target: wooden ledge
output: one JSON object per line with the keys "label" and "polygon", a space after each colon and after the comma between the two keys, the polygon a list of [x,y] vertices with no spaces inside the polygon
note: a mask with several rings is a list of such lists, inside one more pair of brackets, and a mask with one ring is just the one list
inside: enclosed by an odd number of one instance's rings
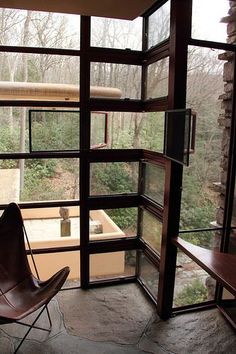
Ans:
{"label": "wooden ledge", "polygon": [[231,293],[236,296],[236,255],[209,250],[192,244],[184,240],[179,237],[172,239],[172,243],[180,249],[187,255],[192,259],[214,278]]}

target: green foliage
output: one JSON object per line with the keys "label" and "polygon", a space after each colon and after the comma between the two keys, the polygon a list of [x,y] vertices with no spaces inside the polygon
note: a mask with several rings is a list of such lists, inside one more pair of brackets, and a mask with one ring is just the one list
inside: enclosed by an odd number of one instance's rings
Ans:
{"label": "green foliage", "polygon": [[176,296],[175,302],[175,306],[179,307],[203,302],[208,300],[207,299],[207,290],[202,281],[198,279],[194,279],[191,284],[188,285],[184,287],[180,293]]}
{"label": "green foliage", "polygon": [[51,183],[50,184],[50,180],[55,174],[55,170],[58,163],[54,160],[44,160],[37,159],[33,160],[25,160],[24,183],[24,190],[21,195],[21,200],[41,200],[60,199],[63,191],[59,189]]}
{"label": "green foliage", "polygon": [[164,117],[163,113],[155,112],[151,112],[149,113],[148,113],[146,118],[143,123],[143,127],[140,133],[141,146],[147,149],[157,151],[159,152],[163,152],[164,130]]}
{"label": "green foliage", "polygon": [[0,136],[0,151],[3,152],[14,152],[18,151],[19,147],[17,143],[18,143],[19,139],[19,131],[15,129],[11,131],[8,126],[1,125]]}
{"label": "green foliage", "polygon": [[32,170],[26,170],[25,173],[25,183],[24,190],[21,195],[21,200],[24,201],[29,201],[33,200],[34,201],[62,199],[63,195],[63,188],[57,187],[54,186],[56,185],[51,184],[50,181],[45,178],[44,178],[40,180],[34,178],[32,174],[31,175]]}
{"label": "green foliage", "polygon": [[33,115],[34,118],[32,124],[32,140],[33,150],[41,151],[50,150],[54,151],[59,150],[79,150],[79,113],[67,112],[57,112],[56,110],[53,112],[34,112]]}
{"label": "green foliage", "polygon": [[123,209],[113,209],[106,211],[107,213],[115,223],[119,227],[124,231],[126,231],[126,232],[135,228],[136,227],[137,219],[137,212],[136,208],[127,208]]}
{"label": "green foliage", "polygon": [[[11,131],[8,126],[1,125],[0,136],[0,152],[14,152],[18,151],[19,147],[18,148],[17,143],[19,140],[18,132],[17,130],[13,130]],[[13,168],[17,168],[18,161],[14,160],[0,160],[0,168],[4,169]]]}
{"label": "green foliage", "polygon": [[189,204],[184,201],[183,200],[182,207],[181,217],[180,228],[183,229],[192,229],[201,227],[202,228],[208,228],[210,222],[214,216],[215,207],[214,206],[211,202],[206,202],[202,204],[202,206],[191,204]]}
{"label": "green foliage", "polygon": [[51,176],[52,178],[55,173],[55,171],[57,164],[56,160],[53,159],[49,160],[45,160],[36,159],[32,160],[26,160],[26,169],[25,174],[26,172],[26,178],[30,176],[32,178],[36,180],[38,179],[39,180],[46,177],[50,178]]}
{"label": "green foliage", "polygon": [[104,164],[97,164],[93,166],[93,171],[92,188],[96,193],[98,190],[100,195],[102,190],[105,194],[121,193],[127,193],[133,191],[133,183],[131,173],[131,167],[126,163],[108,163]]}
{"label": "green foliage", "polygon": [[[132,166],[126,163],[107,163],[105,164],[94,164],[92,171],[92,183],[91,188],[94,194],[105,194],[128,193],[134,191],[134,184],[132,177]],[[114,209],[107,211],[108,214],[117,225],[123,230],[127,230],[136,229],[137,217],[137,212],[136,208],[124,208],[122,209]]]}

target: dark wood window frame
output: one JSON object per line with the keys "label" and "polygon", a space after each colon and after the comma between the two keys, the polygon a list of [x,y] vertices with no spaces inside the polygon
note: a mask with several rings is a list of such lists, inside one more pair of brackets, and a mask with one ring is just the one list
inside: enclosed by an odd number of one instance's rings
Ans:
{"label": "dark wood window frame", "polygon": [[[90,150],[90,112],[101,110],[123,112],[157,112],[169,109],[184,109],[186,105],[187,62],[188,46],[191,45],[232,51],[236,53],[236,45],[199,40],[191,38],[191,24],[192,0],[186,1],[171,0],[171,17],[170,38],[156,46],[147,50],[146,34],[148,29],[148,16],[167,1],[157,1],[154,7],[144,14],[143,39],[143,51],[138,51],[90,47],[90,17],[81,16],[81,39],[80,50],[45,48],[36,48],[9,46],[0,46],[0,52],[80,56],[80,102],[37,101],[33,102],[33,107],[42,107],[75,108],[80,109],[80,150],[75,152],[17,153],[0,153],[0,159],[68,158],[75,157],[80,158],[80,200],[57,202],[20,203],[21,208],[42,208],[46,206],[77,205],[81,207],[81,245],[75,248],[35,250],[35,253],[39,253],[73,251],[79,249],[81,253],[81,287],[85,289],[94,286],[120,282],[137,281],[138,267],[136,276],[131,278],[103,281],[98,284],[91,284],[89,277],[89,260],[90,254],[136,249],[142,250],[145,254],[157,268],[161,274],[158,291],[158,298],[154,299],[157,305],[158,314],[164,319],[171,317],[173,299],[176,263],[176,258],[178,243],[173,241],[179,232],[179,224],[183,167],[174,161],[165,161],[165,203],[163,211],[151,201],[138,193],[125,196],[89,197],[89,175],[91,162],[141,161],[148,158],[153,163],[160,163],[158,154],[145,150]],[[93,209],[111,207],[115,205],[119,207],[143,207],[150,211],[163,221],[163,239],[160,257],[146,244],[138,236],[129,239],[91,242],[89,238],[89,211]],[[141,100],[111,100],[90,98],[90,65],[92,61],[101,62],[139,65],[142,69]],[[169,85],[168,96],[150,100],[145,100],[145,83],[147,76],[147,65],[169,56]],[[224,234],[222,246],[222,251],[227,252],[228,242],[228,232],[231,226],[231,219],[233,198],[232,193],[234,186],[236,163],[234,157],[236,153],[236,118],[235,99],[233,105],[233,123],[231,133],[230,161],[229,165],[227,190],[226,195],[226,210],[224,224]],[[0,101],[0,106],[11,106],[32,107],[32,101],[28,100],[14,101],[13,100]],[[221,306],[222,290],[219,286],[217,297],[217,306]],[[4,203],[0,208],[5,207]]]}

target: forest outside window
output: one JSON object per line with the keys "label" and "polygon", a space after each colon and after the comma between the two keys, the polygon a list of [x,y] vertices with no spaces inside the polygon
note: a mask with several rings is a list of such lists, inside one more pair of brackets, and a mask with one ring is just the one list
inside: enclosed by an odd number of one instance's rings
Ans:
{"label": "forest outside window", "polygon": [[144,179],[143,192],[144,196],[146,196],[163,207],[164,203],[164,198],[165,178],[165,170],[163,166],[160,166],[155,164],[147,163],[143,163]]}
{"label": "forest outside window", "polygon": [[74,151],[79,150],[79,121],[80,113],[79,111],[57,110],[29,110],[29,136],[30,150],[31,152],[50,151]]}
{"label": "forest outside window", "polygon": [[75,158],[69,158],[47,159],[38,158],[36,159],[29,159],[21,160],[5,159],[0,161],[0,178],[2,185],[1,203],[8,203],[12,201],[19,202],[24,202],[47,201],[79,199],[79,159]]}
{"label": "forest outside window", "polygon": [[[93,86],[97,86],[108,87],[118,89],[121,91],[121,98],[141,99],[141,66],[134,65],[118,64],[112,63],[92,62],[90,70],[91,84]],[[110,98],[120,98],[120,96],[115,94],[113,96],[113,90],[111,90],[111,94]]]}
{"label": "forest outside window", "polygon": [[169,37],[170,29],[170,1],[167,1],[166,3],[156,10],[153,14],[149,16],[148,21],[148,49],[160,43]]}
{"label": "forest outside window", "polygon": [[173,307],[175,308],[185,306],[201,303],[214,299],[215,291],[214,293],[215,288],[212,289],[212,281],[215,285],[213,278],[212,280],[207,273],[191,259],[186,255],[182,252],[178,250],[176,272],[175,278],[174,299]]}
{"label": "forest outside window", "polygon": [[[188,53],[187,80],[187,107],[191,107],[197,116],[195,142],[195,151],[189,157],[190,166],[183,169],[183,182],[180,225],[180,229],[192,229],[209,228],[214,221],[221,226],[222,212],[218,202],[219,193],[216,187],[221,179],[221,156],[223,149],[225,157],[228,153],[228,147],[227,140],[224,136],[223,126],[221,125],[222,119],[222,102],[218,99],[224,92],[223,69],[226,61],[218,59],[224,58],[224,51],[215,49],[192,46],[188,46]],[[231,108],[228,100],[228,106],[227,110]],[[213,238],[213,234],[209,234],[210,238]],[[228,52],[228,56],[234,54]]]}
{"label": "forest outside window", "polygon": [[0,24],[1,40],[1,44],[11,46],[23,46],[49,48],[62,48],[79,49],[80,45],[80,16],[76,15],[42,12],[0,8],[1,26]]}
{"label": "forest outside window", "polygon": [[[105,147],[109,149],[143,149],[155,151],[163,153],[164,139],[164,112],[106,112],[107,120],[107,142]],[[94,141],[94,136],[97,131],[96,127],[98,127],[98,131],[99,137],[103,135],[102,130],[102,125],[103,115],[100,115],[96,120],[94,112],[91,117],[91,145]]]}
{"label": "forest outside window", "polygon": [[117,194],[138,193],[138,162],[115,162],[109,163],[92,163],[90,173],[90,195],[108,195]]}
{"label": "forest outside window", "polygon": [[108,113],[106,112],[91,112],[91,140],[90,138],[91,149],[102,148],[106,147],[108,143]]}
{"label": "forest outside window", "polygon": [[169,57],[162,59],[149,65],[147,69],[147,86],[146,99],[152,99],[162,97],[164,97],[168,95],[168,87],[169,65]]}
{"label": "forest outside window", "polygon": [[[29,152],[28,131],[28,109],[24,107],[13,107],[0,107],[0,122],[1,126],[0,133],[0,153],[28,152]],[[26,122],[24,126],[23,122]]]}
{"label": "forest outside window", "polygon": [[160,256],[161,250],[162,230],[162,223],[157,219],[158,218],[148,211],[144,209],[141,209],[141,220],[142,218],[141,225],[141,236],[144,240],[145,241],[150,244],[150,245]]}
{"label": "forest outside window", "polygon": [[[39,54],[17,53],[0,53],[1,66],[5,69],[0,72],[0,86],[1,100],[19,100],[26,99],[42,100],[79,101],[79,78],[80,58],[76,56],[67,56],[59,55]],[[75,76],[74,70],[75,66],[77,69]]]}
{"label": "forest outside window", "polygon": [[142,48],[142,19],[143,18],[139,17],[132,21],[107,18],[91,17],[91,46],[122,49],[141,50]]}

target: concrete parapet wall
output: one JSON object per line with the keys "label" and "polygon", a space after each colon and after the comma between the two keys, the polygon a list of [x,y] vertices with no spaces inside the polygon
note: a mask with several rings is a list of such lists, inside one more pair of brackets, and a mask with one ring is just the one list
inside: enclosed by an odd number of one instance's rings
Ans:
{"label": "concrete parapet wall", "polygon": [[[71,220],[76,220],[77,228],[72,228],[72,232],[71,236],[60,237],[60,222],[61,218],[59,214],[59,208],[26,209],[22,209],[22,214],[32,249],[39,249],[56,248],[72,246],[78,246],[80,243],[79,216],[79,207],[69,207]],[[76,251],[59,252],[44,254],[38,254],[34,256],[41,280],[44,280],[48,278],[61,268],[65,266],[69,266],[71,270],[69,279],[80,279],[80,250]],[[125,251],[110,253],[96,254],[90,255],[90,277],[92,278],[116,275],[123,275],[125,267]],[[100,222],[102,226],[102,233],[96,234],[90,233],[90,240],[99,240],[126,237],[123,232],[111,219],[103,210],[95,210],[90,213],[91,220],[96,220]],[[30,266],[33,271],[31,258],[29,255]]]}

